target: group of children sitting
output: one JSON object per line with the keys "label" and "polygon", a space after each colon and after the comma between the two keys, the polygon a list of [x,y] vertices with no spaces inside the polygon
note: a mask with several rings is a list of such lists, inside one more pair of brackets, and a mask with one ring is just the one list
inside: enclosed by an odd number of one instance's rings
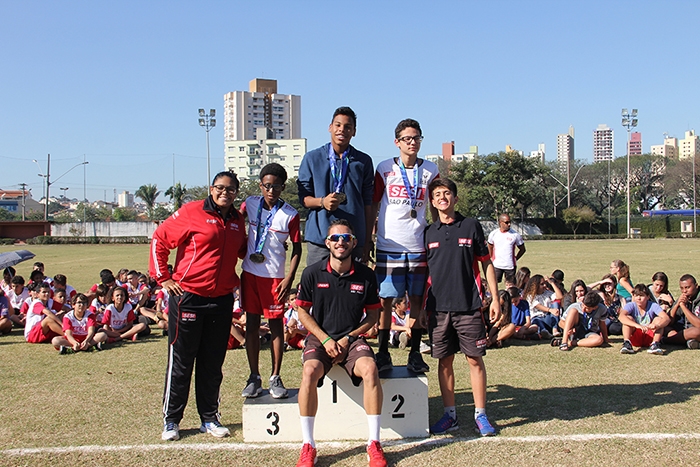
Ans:
{"label": "group of children sitting", "polygon": [[102,350],[103,344],[126,340],[134,341],[151,333],[150,324],[156,324],[159,328],[167,329],[167,292],[153,288],[148,277],[133,270],[121,269],[116,278],[110,270],[106,269],[100,272],[101,281],[83,295],[67,284],[66,275],[58,274],[52,278],[44,275],[44,265],[40,262],[35,262],[28,283],[11,267],[5,269],[0,286],[0,334],[9,333],[13,327],[23,328],[25,340],[29,343],[51,343],[62,354],[95,349]]}
{"label": "group of children sitting", "polygon": [[[700,301],[696,279],[687,273],[679,278],[681,297],[675,301],[668,289],[669,278],[662,271],[654,274],[650,285],[632,283],[627,265],[620,259],[611,263],[610,273],[590,285],[579,279],[574,280],[568,292],[563,285],[564,273],[557,269],[547,278],[539,274],[531,275],[529,268],[520,268],[514,277],[506,278],[504,290],[500,290],[498,298],[502,311],[500,320],[488,326],[488,347],[502,347],[508,339],[549,340],[552,346],[566,352],[577,346],[584,347],[609,346],[609,335],[623,335],[623,342],[620,353],[632,354],[641,348],[647,348],[647,353],[661,355],[665,353],[662,344],[684,345],[691,349],[700,348]],[[488,313],[489,300],[483,311]]]}

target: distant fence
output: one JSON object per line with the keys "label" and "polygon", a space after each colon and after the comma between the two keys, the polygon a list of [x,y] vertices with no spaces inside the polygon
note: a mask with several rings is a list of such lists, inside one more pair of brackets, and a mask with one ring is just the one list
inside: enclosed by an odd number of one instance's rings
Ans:
{"label": "distant fence", "polygon": [[55,223],[51,225],[51,236],[60,237],[143,237],[152,238],[153,233],[159,224],[155,222],[89,222],[87,223]]}

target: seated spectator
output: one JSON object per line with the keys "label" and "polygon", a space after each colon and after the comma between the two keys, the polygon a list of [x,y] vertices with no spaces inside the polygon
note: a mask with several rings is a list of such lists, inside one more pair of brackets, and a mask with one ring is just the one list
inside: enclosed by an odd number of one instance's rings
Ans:
{"label": "seated spectator", "polygon": [[11,308],[10,303],[3,290],[0,289],[0,334],[5,334],[9,333],[12,329],[13,323],[10,319],[10,313],[14,314],[14,310]]}
{"label": "seated spectator", "polygon": [[33,284],[37,298],[33,300],[27,312],[26,323],[24,331],[24,335],[27,342],[32,343],[48,343],[55,337],[63,334],[62,323],[60,319],[51,310],[50,285],[45,283]]}
{"label": "seated spectator", "polygon": [[[35,262],[33,265],[33,270],[32,272],[36,271],[40,271],[43,277],[42,282],[44,282],[48,284],[52,287],[53,287],[53,280],[49,277],[45,275],[45,267],[43,262]],[[32,280],[31,277],[31,272],[30,275],[30,280]]]}
{"label": "seated spectator", "polygon": [[696,349],[700,348],[700,296],[697,282],[693,275],[685,274],[679,279],[681,295],[671,308],[670,313],[671,323],[665,331],[665,342],[678,345],[686,345],[690,349]]}
{"label": "seated spectator", "polygon": [[127,282],[127,277],[129,272],[129,268],[121,268],[118,272],[116,277],[115,278],[115,282],[117,286],[125,286]]}
{"label": "seated spectator", "polygon": [[669,312],[674,302],[674,300],[668,288],[668,284],[669,280],[667,275],[663,272],[656,272],[652,277],[652,283],[648,285],[649,290],[651,294],[651,300],[658,304],[665,312]]}
{"label": "seated spectator", "polygon": [[[491,324],[488,319],[485,320],[487,324],[487,348],[502,348],[505,341],[513,336],[516,331],[516,327],[512,320],[512,307],[511,296],[509,292],[505,290],[499,290],[499,302],[501,310],[501,314],[499,319],[495,323]],[[514,290],[519,295],[517,287],[513,286],[510,289]],[[488,314],[488,309],[484,311]]]}
{"label": "seated spectator", "polygon": [[67,312],[71,310],[71,307],[68,303],[66,290],[59,288],[54,290],[53,297],[53,303],[51,308],[56,314],[59,319],[62,319]]}
{"label": "seated spectator", "polygon": [[[45,283],[46,278],[41,270],[37,269],[34,269],[30,274],[30,282],[37,284],[40,284]],[[50,291],[50,296],[52,293],[52,291]]]}
{"label": "seated spectator", "polygon": [[607,308],[605,319],[601,324],[601,329],[603,332],[604,343],[609,343],[609,335],[622,335],[622,325],[619,321],[619,313],[621,306],[621,300],[616,290],[617,280],[615,276],[611,274],[606,274],[602,280],[595,283],[597,290],[603,301],[603,305]]}
{"label": "seated spectator", "polygon": [[150,291],[145,282],[140,280],[141,274],[134,270],[130,270],[127,275],[127,282],[123,288],[128,292],[128,300],[132,307],[134,312],[138,312],[142,306],[144,306],[150,295]]}
{"label": "seated spectator", "polygon": [[616,290],[621,299],[622,306],[631,300],[632,291],[635,287],[630,278],[629,266],[621,260],[615,260],[611,263],[610,270],[611,274],[615,275],[617,282]]}
{"label": "seated spectator", "polygon": [[107,269],[104,269],[99,272],[101,282],[92,286],[89,291],[85,294],[91,302],[96,296],[96,290],[99,285],[104,285],[108,290],[115,286],[116,282],[111,270]]}
{"label": "seated spectator", "polygon": [[534,338],[539,339],[538,330],[539,332],[538,325],[532,324],[531,320],[530,311],[528,302],[520,297],[518,287],[514,287],[508,290],[511,300],[510,318],[514,328],[514,332],[513,337],[517,339],[530,339]]}
{"label": "seated spectator", "polygon": [[37,291],[38,287],[37,284],[31,282],[26,286],[29,295],[22,303],[20,310],[20,315],[24,315],[26,317],[29,311],[29,309],[34,300],[36,300],[38,296]]}
{"label": "seated spectator", "polygon": [[77,292],[73,287],[67,284],[67,277],[62,274],[56,274],[53,279],[52,289],[55,291],[57,289],[64,289],[66,293],[67,300],[69,305],[71,304],[74,297],[76,296]]}
{"label": "seated spectator", "polygon": [[567,312],[570,306],[574,303],[581,303],[584,297],[587,293],[589,289],[588,288],[583,280],[578,279],[573,282],[569,291],[564,296],[561,302],[561,312],[559,318],[558,326],[563,330]]}
{"label": "seated spectator", "polygon": [[547,339],[551,339],[552,333],[556,327],[560,310],[554,305],[554,300],[561,300],[563,296],[555,281],[550,278],[546,280],[542,275],[536,274],[530,278],[523,292],[523,298],[528,301],[532,323],[538,326],[540,337]]}
{"label": "seated spectator", "polygon": [[620,353],[625,354],[631,354],[635,353],[634,347],[649,347],[647,352],[654,354],[665,354],[660,345],[664,334],[664,329],[671,321],[669,317],[655,302],[651,301],[649,289],[644,284],[639,284],[632,290],[632,301],[623,306],[619,315],[619,319],[623,326],[623,334],[624,340]]}
{"label": "seated spectator", "polygon": [[[559,288],[563,294],[566,294],[567,292],[564,286],[564,279],[565,275],[563,271],[559,269],[555,269],[552,273],[550,277],[555,281],[556,281]],[[560,308],[564,309],[566,308],[562,307]]]}
{"label": "seated spectator", "polygon": [[95,297],[91,300],[90,311],[95,314],[96,322],[99,330],[103,321],[104,313],[106,309],[110,302],[111,293],[111,289],[103,284],[99,284],[95,290]]}
{"label": "seated spectator", "polygon": [[600,323],[606,312],[606,308],[602,304],[600,295],[594,291],[588,291],[582,300],[571,304],[566,311],[566,317],[561,338],[556,338],[552,340],[552,346],[558,346],[560,350],[567,351],[577,346],[584,347],[597,347],[603,344],[604,340],[600,329]]}
{"label": "seated spectator", "polygon": [[392,300],[392,317],[390,331],[390,338],[389,340],[392,345],[401,349],[405,349],[411,337],[411,329],[409,325],[410,313],[408,309],[409,306],[407,298],[405,297],[397,297]]}
{"label": "seated spectator", "polygon": [[531,272],[529,268],[525,267],[521,267],[516,271],[515,280],[515,286],[522,292],[530,278]]}
{"label": "seated spectator", "polygon": [[11,282],[13,278],[16,274],[16,269],[10,266],[4,269],[3,274],[3,278],[0,282],[0,290],[1,290],[8,294],[11,289]]}
{"label": "seated spectator", "polygon": [[12,278],[11,285],[11,289],[7,295],[10,305],[10,310],[9,319],[18,327],[24,328],[25,324],[25,313],[21,313],[20,310],[24,301],[30,297],[29,290],[24,286],[25,282],[23,276],[17,275]]}
{"label": "seated spectator", "polygon": [[128,302],[126,289],[119,287],[115,287],[112,292],[112,303],[108,305],[105,311],[102,322],[103,330],[109,338],[109,342],[114,342],[129,339],[135,341],[139,338],[139,333],[146,333],[146,329],[150,334],[150,330],[145,324],[141,323],[134,324],[136,317],[131,306]]}
{"label": "seated spectator", "polygon": [[79,294],[74,297],[73,302],[74,308],[62,318],[63,336],[57,336],[52,339],[52,344],[60,354],[64,354],[88,350],[94,346],[98,350],[102,350],[101,344],[109,338],[104,332],[96,332],[96,326],[95,315],[88,308],[88,299],[84,294]]}
{"label": "seated spectator", "polygon": [[287,349],[303,349],[308,332],[301,322],[299,321],[298,312],[298,306],[296,303],[297,293],[297,289],[293,289],[289,294],[288,301],[291,307],[291,312],[287,320],[285,341],[287,344]]}

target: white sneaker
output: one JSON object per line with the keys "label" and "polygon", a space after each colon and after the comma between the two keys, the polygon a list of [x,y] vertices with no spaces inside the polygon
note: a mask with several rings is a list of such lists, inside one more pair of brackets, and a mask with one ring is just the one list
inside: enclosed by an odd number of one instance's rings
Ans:
{"label": "white sneaker", "polygon": [[165,424],[161,437],[163,441],[175,441],[179,439],[179,424],[170,422]]}
{"label": "white sneaker", "polygon": [[200,427],[200,432],[204,433],[208,433],[215,437],[220,438],[226,437],[230,435],[230,430],[226,427],[222,425],[217,421],[216,421],[202,423]]}
{"label": "white sneaker", "polygon": [[427,354],[431,353],[431,346],[425,343],[426,342],[421,342],[419,350],[421,354]]}

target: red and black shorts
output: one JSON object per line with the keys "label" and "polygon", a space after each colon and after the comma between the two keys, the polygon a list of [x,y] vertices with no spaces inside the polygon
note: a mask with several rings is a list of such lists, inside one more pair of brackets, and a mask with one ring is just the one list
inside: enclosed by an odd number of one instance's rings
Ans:
{"label": "red and black shorts", "polygon": [[[345,370],[350,377],[354,385],[357,386],[362,382],[361,378],[354,375],[354,368],[358,358],[367,357],[374,359],[374,353],[363,337],[360,337],[351,344],[345,360],[339,363]],[[324,376],[329,372],[333,365],[333,360],[327,353],[324,346],[317,337],[309,333],[303,353],[302,360],[304,362],[311,360],[318,360],[323,364],[324,370]],[[323,381],[322,377],[319,382]]]}

